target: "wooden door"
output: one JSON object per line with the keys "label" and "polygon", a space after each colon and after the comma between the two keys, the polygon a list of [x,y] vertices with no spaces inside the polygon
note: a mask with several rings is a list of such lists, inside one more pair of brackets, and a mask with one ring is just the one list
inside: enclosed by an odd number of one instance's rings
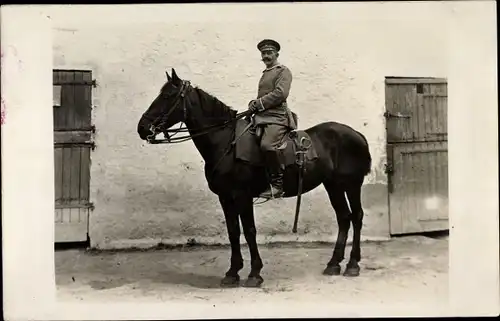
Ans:
{"label": "wooden door", "polygon": [[90,154],[94,146],[93,139],[94,128],[91,123],[92,95],[92,86],[93,84],[91,71],[63,70],[53,70],[53,85],[54,101],[53,106],[54,140],[55,190],[55,242],[76,242],[88,240],[88,228],[89,216],[93,206],[89,199],[90,179]]}
{"label": "wooden door", "polygon": [[386,171],[388,175],[390,228],[391,234],[400,234],[444,230],[448,230],[448,175],[447,130],[447,84],[445,79],[425,78],[386,78],[386,111],[384,115],[386,119],[387,139],[387,157],[388,161]]}

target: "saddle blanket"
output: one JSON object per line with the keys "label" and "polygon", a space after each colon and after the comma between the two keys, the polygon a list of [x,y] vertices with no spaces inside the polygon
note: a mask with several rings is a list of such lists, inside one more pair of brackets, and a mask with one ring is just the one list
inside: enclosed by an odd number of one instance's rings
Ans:
{"label": "saddle blanket", "polygon": [[[246,131],[242,136],[242,134],[246,127],[249,125],[250,121],[246,119],[241,119],[237,121],[235,133],[235,138],[238,139],[235,145],[235,150],[236,158],[250,163],[254,165],[261,166],[265,165],[264,160],[258,142],[258,138],[254,132],[250,129]],[[281,145],[278,148],[281,152],[282,161],[285,167],[296,164],[298,157],[299,146],[302,139],[303,138],[307,139],[305,145],[310,145],[307,149],[304,156],[304,163],[315,160],[318,156],[316,151],[308,134],[302,130],[294,130],[286,134]]]}

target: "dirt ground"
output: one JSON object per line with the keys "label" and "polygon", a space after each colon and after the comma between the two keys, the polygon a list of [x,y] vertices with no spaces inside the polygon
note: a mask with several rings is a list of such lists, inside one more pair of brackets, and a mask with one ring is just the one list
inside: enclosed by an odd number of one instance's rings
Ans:
{"label": "dirt ground", "polygon": [[[410,302],[433,303],[448,302],[448,236],[440,237],[409,236],[385,242],[371,242],[362,244],[361,275],[354,278],[340,276],[325,276],[321,274],[332,253],[332,244],[314,244],[261,246],[261,254],[264,264],[262,275],[265,280],[260,289],[239,288],[221,289],[218,283],[228,267],[230,248],[208,248],[198,247],[183,249],[136,251],[92,252],[81,250],[56,251],[56,281],[59,299],[92,302],[111,300],[142,302],[154,302],[175,301],[194,302],[198,300],[212,303],[267,302],[277,300],[323,299],[328,296],[337,303],[369,303],[387,303],[394,304]],[[239,273],[243,281],[249,273],[249,254],[244,245],[245,268]],[[351,253],[349,245],[345,254]],[[345,266],[346,260],[342,264],[342,273]]]}

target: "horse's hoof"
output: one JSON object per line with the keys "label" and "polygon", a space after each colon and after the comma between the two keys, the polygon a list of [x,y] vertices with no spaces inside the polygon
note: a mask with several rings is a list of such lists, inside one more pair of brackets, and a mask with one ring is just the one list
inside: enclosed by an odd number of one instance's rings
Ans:
{"label": "horse's hoof", "polygon": [[256,288],[260,287],[263,282],[264,281],[262,277],[258,276],[251,276],[253,277],[248,277],[248,279],[244,282],[243,286],[245,287],[252,288]]}
{"label": "horse's hoof", "polygon": [[341,271],[341,269],[340,265],[335,265],[337,266],[327,266],[323,272],[324,275],[328,275],[331,276],[336,275],[340,275]]}
{"label": "horse's hoof", "polygon": [[239,284],[240,279],[239,276],[225,276],[221,281],[221,287],[228,288],[237,287],[241,284]]}
{"label": "horse's hoof", "polygon": [[356,277],[360,275],[360,268],[358,267],[347,267],[345,271],[344,272],[344,276],[352,277]]}

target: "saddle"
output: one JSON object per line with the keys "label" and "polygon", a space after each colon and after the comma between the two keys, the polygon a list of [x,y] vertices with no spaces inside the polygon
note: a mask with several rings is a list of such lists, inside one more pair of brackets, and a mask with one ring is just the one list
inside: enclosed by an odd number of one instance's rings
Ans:
{"label": "saddle", "polygon": [[[298,168],[298,178],[297,201],[295,215],[292,232],[297,234],[297,229],[301,200],[303,181],[303,176],[305,168],[308,162],[312,162],[318,158],[317,152],[312,143],[310,136],[303,130],[294,129],[287,132],[283,138],[281,143],[278,148],[281,163],[285,168],[295,166]],[[247,118],[242,118],[237,121],[235,131],[235,137],[234,146],[236,159],[242,160],[255,166],[265,166],[264,157],[258,142],[258,136],[255,132],[252,121]]]}
{"label": "saddle", "polygon": [[[311,143],[311,139],[305,131],[301,130],[289,130],[278,147],[281,161],[285,168],[289,166],[299,164],[299,154],[304,153],[303,163],[306,163],[310,161],[314,161],[318,156],[316,151]],[[236,142],[235,145],[235,157],[240,160],[247,162],[255,166],[265,166],[264,158],[259,146],[258,137],[253,128],[250,119],[244,118],[237,121],[235,131]]]}

